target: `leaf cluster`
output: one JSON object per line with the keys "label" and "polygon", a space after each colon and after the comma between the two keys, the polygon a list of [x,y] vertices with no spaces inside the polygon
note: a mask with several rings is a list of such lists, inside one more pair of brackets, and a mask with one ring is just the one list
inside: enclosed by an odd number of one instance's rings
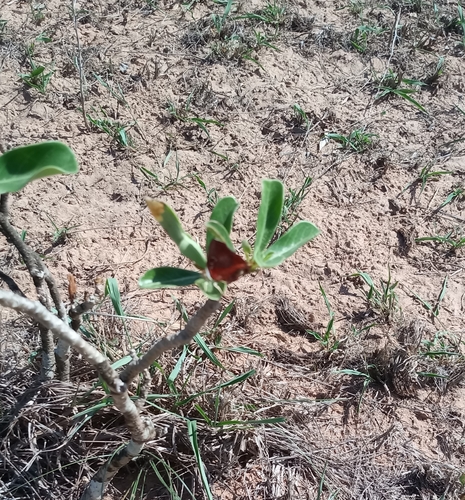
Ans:
{"label": "leaf cluster", "polygon": [[[299,221],[279,238],[270,244],[282,220],[284,200],[284,186],[279,180],[263,180],[262,185],[262,197],[257,219],[255,244],[253,249],[248,241],[243,241],[242,246],[248,267],[248,272],[254,272],[261,268],[270,268],[278,266],[305,244],[317,236],[320,232],[311,222]],[[194,284],[199,287],[206,296],[213,300],[219,300],[226,290],[226,282],[212,280],[207,267],[207,258],[201,247],[183,228],[177,216],[171,207],[165,203],[157,200],[147,199],[146,202],[152,214],[168,235],[176,244],[183,255],[193,262],[199,271],[170,267],[161,267],[149,270],[139,279],[139,284],[142,288],[157,289],[178,286],[186,286]],[[223,242],[231,252],[236,252],[230,237],[234,215],[238,207],[237,201],[232,197],[225,197],[218,200],[206,225],[206,245],[207,253],[212,240]]]}

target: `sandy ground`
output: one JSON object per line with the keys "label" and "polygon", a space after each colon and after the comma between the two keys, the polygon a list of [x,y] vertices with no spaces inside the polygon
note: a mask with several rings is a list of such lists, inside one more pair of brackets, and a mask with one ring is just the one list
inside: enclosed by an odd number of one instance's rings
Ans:
{"label": "sandy ground", "polygon": [[[188,266],[145,208],[144,196],[159,197],[175,208],[188,231],[204,244],[204,226],[218,196],[234,195],[241,202],[231,237],[238,247],[244,238],[253,241],[262,178],[280,178],[288,188],[289,215],[282,228],[299,219],[311,220],[322,234],[278,268],[245,277],[229,287],[225,305],[237,298],[236,313],[223,323],[222,345],[250,347],[264,353],[264,359],[229,353],[223,360],[230,372],[257,368],[253,384],[241,395],[269,417],[285,416],[304,455],[281,450],[261,428],[251,432],[240,449],[245,457],[224,470],[218,465],[210,477],[215,498],[315,498],[322,483],[321,498],[454,498],[463,493],[458,478],[464,472],[465,390],[463,385],[464,285],[465,70],[463,36],[456,3],[350,1],[234,2],[227,16],[224,2],[88,1],[75,5],[80,51],[70,4],[53,0],[44,3],[4,1],[0,14],[0,78],[0,143],[4,149],[43,140],[63,140],[77,153],[80,174],[37,181],[11,197],[11,218],[17,229],[26,231],[26,241],[46,259],[66,298],[68,274],[75,276],[79,294],[101,295],[105,278],[116,277],[126,311],[164,322],[165,330],[180,326],[172,294],[192,313],[203,298],[197,290],[150,292],[138,289],[137,278],[155,266]],[[11,371],[25,366],[38,338],[29,329],[27,346],[10,313],[3,311],[2,351],[16,356]],[[283,326],[279,297],[302,314],[309,329],[323,335],[330,319],[322,289],[334,315],[334,325],[326,345],[307,334]],[[28,295],[33,293],[32,283],[16,252],[0,239],[0,266]],[[116,353],[126,354],[129,342],[120,323],[94,317],[89,320]],[[43,94],[27,85],[26,74],[41,64],[52,74]],[[403,392],[396,359],[399,349],[417,362]],[[411,321],[423,325],[421,337],[410,352],[400,329]],[[328,458],[326,483],[302,457],[320,453]],[[154,329],[135,320],[129,327],[132,339],[150,339]],[[367,301],[368,286],[354,273],[368,273],[380,294],[377,301]],[[231,420],[241,414],[240,393],[232,391]],[[114,498],[120,498],[128,484],[115,482]],[[82,116],[81,83],[84,90],[88,129]],[[151,498],[148,486],[132,498]],[[10,498],[41,498],[24,492]],[[337,374],[334,370],[356,370],[358,374]],[[290,204],[302,188],[299,205]],[[100,311],[112,312],[106,299]]]}

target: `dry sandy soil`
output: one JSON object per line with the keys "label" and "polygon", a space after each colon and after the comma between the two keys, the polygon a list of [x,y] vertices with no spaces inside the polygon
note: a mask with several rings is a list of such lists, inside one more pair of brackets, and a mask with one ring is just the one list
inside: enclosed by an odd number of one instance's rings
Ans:
{"label": "dry sandy soil", "polygon": [[[236,301],[229,315],[204,337],[224,366],[215,366],[196,345],[191,346],[173,388],[166,381],[182,350],[162,359],[154,377],[153,393],[169,395],[147,411],[163,418],[167,428],[135,464],[120,472],[108,492],[108,498],[206,498],[183,418],[198,419],[200,449],[214,499],[460,499],[465,493],[464,279],[465,135],[465,28],[456,2],[416,0],[234,1],[228,13],[226,1],[91,0],[74,5],[79,45],[74,27],[72,2],[2,0],[0,12],[0,141],[3,149],[49,139],[63,140],[75,151],[81,168],[78,175],[37,181],[11,197],[11,220],[34,249],[44,256],[66,298],[68,274],[75,276],[80,299],[90,293],[98,298],[97,314],[88,316],[82,332],[115,359],[180,326],[182,306],[191,315],[203,300],[198,290],[143,291],[136,283],[145,270],[158,266],[188,266],[145,208],[144,196],[159,197],[175,208],[188,231],[203,242],[208,215],[218,196],[233,195],[241,202],[231,237],[238,247],[243,239],[253,240],[262,178],[280,178],[286,185],[288,212],[282,228],[301,218],[314,222],[322,234],[278,268],[246,277],[230,286],[223,305]],[[3,309],[1,328],[1,426],[0,486],[4,499],[76,498],[92,473],[124,439],[125,429],[110,405],[94,411],[92,419],[68,418],[108,398],[97,390],[86,400],[74,397],[78,382],[89,388],[95,380],[93,372],[76,358],[71,389],[56,383],[40,389],[26,407],[14,406],[34,378],[40,358],[37,329],[32,324]],[[0,266],[28,296],[35,296],[30,278],[16,251],[0,238]],[[120,321],[102,292],[106,278],[117,278],[125,314],[144,317]],[[274,425],[207,425],[210,421],[246,421],[284,417],[285,421]],[[256,372],[244,382],[216,391],[207,390],[255,368]],[[181,399],[206,389],[207,393],[183,405],[175,405]],[[43,64],[45,72],[31,80],[30,71]],[[359,271],[374,281],[371,295]],[[89,127],[82,115],[81,89]],[[260,352],[263,356],[247,355],[244,348]]]}

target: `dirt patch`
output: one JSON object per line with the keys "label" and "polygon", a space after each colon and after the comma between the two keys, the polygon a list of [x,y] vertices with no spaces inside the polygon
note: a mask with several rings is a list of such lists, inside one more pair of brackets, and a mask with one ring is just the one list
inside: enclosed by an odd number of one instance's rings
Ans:
{"label": "dirt patch", "polygon": [[[288,188],[283,229],[299,219],[310,220],[321,229],[321,235],[278,268],[244,278],[230,286],[225,305],[236,299],[235,308],[208,338],[224,368],[213,365],[192,345],[176,389],[185,396],[198,393],[254,369],[258,371],[241,385],[221,390],[221,406],[212,391],[183,407],[162,399],[149,411],[199,419],[202,454],[215,498],[431,498],[460,498],[464,459],[464,266],[465,120],[464,29],[456,3],[407,1],[391,2],[242,2],[201,1],[87,2],[76,7],[80,52],[69,5],[53,0],[45,3],[7,2],[0,12],[0,142],[3,148],[56,138],[71,146],[80,161],[79,175],[37,181],[11,197],[12,223],[46,260],[66,297],[68,274],[75,276],[80,298],[86,293],[101,299],[97,315],[89,316],[84,333],[116,361],[133,346],[180,327],[182,309],[172,295],[192,314],[203,298],[195,290],[148,292],[138,289],[137,279],[152,266],[188,266],[151,217],[143,201],[146,195],[166,200],[179,214],[188,231],[203,243],[204,227],[216,198],[231,194],[241,201],[232,236],[238,247],[242,239],[253,241],[262,178],[280,178]],[[29,420],[40,423],[41,413],[34,405],[11,420],[11,409],[27,386],[27,372],[37,360],[38,336],[33,326],[2,310],[1,327],[3,432],[18,432],[6,447],[0,490],[8,498],[79,498],[80,485],[102,459],[102,448],[94,437],[77,442],[51,425],[52,441],[43,440],[44,451],[70,443],[65,459],[71,475],[51,475],[61,457],[50,450],[32,463],[26,485],[18,480],[37,448],[19,446]],[[116,480],[111,495],[118,499],[132,486],[140,497],[178,498],[161,486],[153,465],[163,469],[162,477],[174,477],[168,465],[179,474],[171,489],[183,498],[205,498],[182,418],[166,417],[169,429],[132,468]],[[19,257],[3,240],[0,247],[1,269],[29,296],[33,295],[30,279]],[[149,317],[150,321],[109,319],[113,311],[102,290],[108,277],[117,277],[126,314]],[[108,429],[111,446],[120,444],[121,427],[110,408],[87,425],[90,433]],[[154,381],[154,394],[171,394],[166,379],[181,354],[163,359]],[[72,390],[52,409],[41,392],[49,425],[73,401]],[[405,340],[405,327],[420,320],[426,325],[417,341]],[[284,422],[255,427],[237,421],[283,418]],[[91,385],[94,375],[80,365],[73,376]],[[297,322],[282,314],[282,301],[300,315]],[[220,429],[205,419],[202,410],[211,420],[237,422]],[[88,129],[82,116],[81,84],[84,90]],[[133,486],[137,470],[144,470],[144,480]],[[88,460],[72,468],[80,453]],[[42,65],[45,69],[36,77],[30,73]]]}

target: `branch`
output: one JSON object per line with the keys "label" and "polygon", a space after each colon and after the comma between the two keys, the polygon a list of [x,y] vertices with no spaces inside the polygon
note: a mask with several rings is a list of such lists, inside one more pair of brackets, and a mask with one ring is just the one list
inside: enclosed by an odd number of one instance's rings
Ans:
{"label": "branch", "polygon": [[0,271],[0,279],[4,281],[6,283],[10,290],[19,295],[23,297],[27,297],[26,296],[21,290],[14,280],[11,277]]}
{"label": "branch", "polygon": [[38,302],[21,297],[14,293],[6,290],[0,290],[0,305],[13,309],[29,316],[49,330],[57,337],[65,341],[80,353],[88,362],[96,367],[104,380],[114,392],[118,393],[125,390],[124,385],[119,379],[118,375],[113,369],[108,359],[62,321]]}
{"label": "branch", "polygon": [[77,333],[39,303],[19,296],[10,291],[0,290],[0,304],[27,315],[34,319],[52,332],[57,337],[69,344],[91,364],[95,367],[103,380],[108,386],[113,398],[115,405],[125,418],[133,440],[137,442],[144,442],[146,438],[145,425],[142,420],[133,401],[128,397],[127,388],[111,365],[109,360],[94,347],[86,341]]}
{"label": "branch", "polygon": [[[62,301],[55,281],[51,273],[38,255],[25,243],[16,230],[9,221],[8,200],[6,195],[2,195],[0,202],[0,226],[1,230],[8,240],[19,252],[33,280],[38,296],[40,302],[49,310],[51,310],[51,304],[46,290],[44,284],[45,281],[56,309],[61,320],[66,323],[67,319],[66,311]],[[69,346],[60,342],[54,355],[54,340],[52,335],[42,327],[39,328],[44,355],[42,364],[43,374],[44,378],[49,379],[53,378],[55,373],[55,362],[58,366],[58,376],[61,381],[69,381]]]}
{"label": "branch", "polygon": [[[219,301],[208,300],[189,321],[184,330],[170,336],[158,340],[142,358],[133,357],[133,360],[120,375],[120,380],[128,385],[138,374],[142,372],[144,376],[141,388],[141,398],[138,405],[142,407],[146,395],[145,392],[149,387],[151,379],[147,370],[155,360],[166,351],[191,342],[193,338],[208,319],[212,313],[216,311],[219,306]],[[128,445],[110,459],[96,474],[86,488],[79,500],[100,500],[107,485],[122,466],[126,465],[130,460],[139,454],[144,444],[131,441]]]}
{"label": "branch", "polygon": [[[44,283],[44,273],[38,262],[39,260],[34,252],[27,246],[18,233],[9,221],[7,200],[2,195],[0,218],[0,228],[7,239],[19,252],[33,280],[40,303],[49,310],[51,309],[49,298]],[[47,380],[54,378],[55,372],[54,340],[51,332],[46,329],[43,325],[39,325],[39,330],[43,352],[42,361],[42,377]]]}
{"label": "branch", "polygon": [[82,500],[96,500],[100,498],[107,484],[120,468],[127,463],[140,452],[146,442],[154,438],[155,432],[153,422],[149,419],[142,418],[135,404],[128,395],[127,388],[111,365],[108,359],[78,334],[38,302],[34,302],[26,298],[21,297],[10,291],[0,290],[0,305],[13,309],[29,316],[41,324],[57,337],[73,347],[91,364],[95,367],[103,381],[107,384],[115,406],[123,415],[127,427],[131,435],[131,440],[122,451],[110,458],[89,484],[83,495]]}
{"label": "branch", "polygon": [[[60,380],[65,381],[70,381],[70,344],[61,339],[58,339],[57,346],[55,350],[55,354],[58,374],[60,375]],[[77,306],[74,306],[69,309],[69,315],[71,319],[71,328],[78,334],[81,323],[82,315],[91,310],[94,305],[94,302],[85,302]],[[66,311],[65,316],[66,318]]]}
{"label": "branch", "polygon": [[0,212],[4,214],[6,218],[9,214],[8,211],[8,203],[9,193],[5,193],[1,195],[0,196]]}
{"label": "branch", "polygon": [[128,385],[137,375],[150,367],[156,359],[158,359],[164,352],[186,344],[190,343],[208,319],[218,308],[220,304],[219,301],[208,300],[189,321],[186,325],[184,329],[170,336],[161,338],[156,341],[145,355],[133,361],[127,365],[125,369],[120,375],[121,380]]}

